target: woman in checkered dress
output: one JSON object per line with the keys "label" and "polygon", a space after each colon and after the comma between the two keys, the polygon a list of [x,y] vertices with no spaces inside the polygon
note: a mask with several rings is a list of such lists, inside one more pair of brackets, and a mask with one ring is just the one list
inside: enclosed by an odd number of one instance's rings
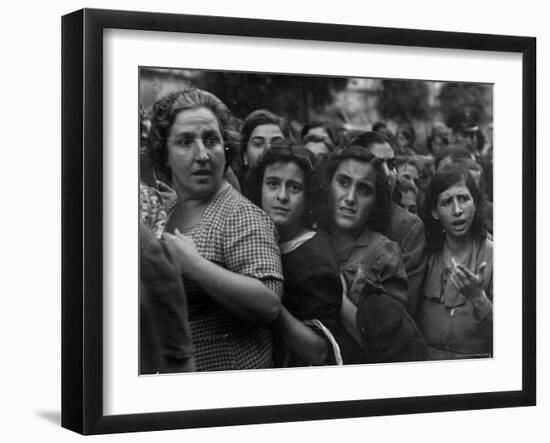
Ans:
{"label": "woman in checkered dress", "polygon": [[236,125],[229,111],[219,99],[210,93],[195,88],[169,94],[154,105],[149,145],[154,164],[170,178],[178,199],[167,204],[167,216],[164,239],[180,267],[188,300],[189,318],[195,351],[197,371],[227,370],[271,367],[273,363],[272,339],[267,326],[279,316],[283,281],[280,257],[274,224],[262,211],[246,199],[225,181],[224,172],[238,150]]}

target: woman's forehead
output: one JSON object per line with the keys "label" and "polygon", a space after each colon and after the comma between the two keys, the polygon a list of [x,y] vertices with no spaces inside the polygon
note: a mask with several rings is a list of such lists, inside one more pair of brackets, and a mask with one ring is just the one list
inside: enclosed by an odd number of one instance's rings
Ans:
{"label": "woman's forehead", "polygon": [[205,127],[212,129],[220,130],[219,123],[215,115],[210,109],[203,107],[198,107],[200,108],[187,109],[180,111],[176,116],[172,128],[177,128],[178,132],[183,130],[192,129],[199,127]]}
{"label": "woman's forehead", "polygon": [[302,169],[296,162],[292,161],[284,162],[280,161],[267,165],[264,172],[264,177],[271,176],[277,176],[304,182],[304,173]]}
{"label": "woman's forehead", "polygon": [[337,170],[336,169],[335,175],[340,174],[345,174],[355,180],[360,181],[365,181],[374,182],[376,179],[376,171],[371,163],[365,161],[361,161],[356,159],[346,159],[339,163]]}
{"label": "woman's forehead", "polygon": [[278,125],[269,123],[270,124],[261,124],[255,127],[251,134],[250,138],[259,137],[268,138],[276,136],[283,136],[282,131]]}
{"label": "woman's forehead", "polygon": [[465,182],[461,181],[463,182],[456,183],[452,185],[444,191],[439,195],[439,199],[443,199],[451,197],[458,195],[466,194],[470,194],[470,192],[465,183]]}

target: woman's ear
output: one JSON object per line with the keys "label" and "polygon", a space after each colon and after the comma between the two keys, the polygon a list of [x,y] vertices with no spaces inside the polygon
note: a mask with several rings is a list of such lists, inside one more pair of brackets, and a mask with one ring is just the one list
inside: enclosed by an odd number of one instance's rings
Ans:
{"label": "woman's ear", "polygon": [[439,215],[436,209],[432,209],[431,212],[432,217],[436,220],[439,220]]}

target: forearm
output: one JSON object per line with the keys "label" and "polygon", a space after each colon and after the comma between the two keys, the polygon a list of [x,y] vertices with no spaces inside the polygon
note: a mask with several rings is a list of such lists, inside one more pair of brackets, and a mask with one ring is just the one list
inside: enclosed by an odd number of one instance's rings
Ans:
{"label": "forearm", "polygon": [[269,323],[275,320],[280,312],[281,304],[279,295],[268,288],[258,279],[235,273],[201,257],[195,261],[185,272],[191,278],[214,300],[240,318],[251,323]]}
{"label": "forearm", "polygon": [[279,317],[274,324],[277,331],[282,337],[288,347],[303,359],[312,364],[318,365],[326,362],[328,354],[328,345],[325,339],[319,335],[313,330],[297,319],[282,305]]}
{"label": "forearm", "polygon": [[347,332],[354,338],[359,345],[362,343],[361,336],[356,323],[357,307],[344,295],[342,299],[342,304],[340,312],[340,315],[342,323]]}
{"label": "forearm", "polygon": [[491,300],[486,295],[485,291],[481,291],[479,296],[470,299],[474,307],[474,316],[478,323],[478,328],[482,337],[488,342],[492,343],[493,331],[493,308]]}

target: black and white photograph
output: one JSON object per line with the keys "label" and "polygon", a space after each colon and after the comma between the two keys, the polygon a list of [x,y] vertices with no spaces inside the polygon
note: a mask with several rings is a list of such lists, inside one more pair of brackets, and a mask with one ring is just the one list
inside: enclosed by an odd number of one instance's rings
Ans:
{"label": "black and white photograph", "polygon": [[426,79],[352,77],[190,69],[186,67],[140,66],[136,130],[139,134],[139,224],[139,375],[226,371],[401,363],[425,364],[445,360],[494,359],[493,312],[500,295],[493,292],[493,84]]}

